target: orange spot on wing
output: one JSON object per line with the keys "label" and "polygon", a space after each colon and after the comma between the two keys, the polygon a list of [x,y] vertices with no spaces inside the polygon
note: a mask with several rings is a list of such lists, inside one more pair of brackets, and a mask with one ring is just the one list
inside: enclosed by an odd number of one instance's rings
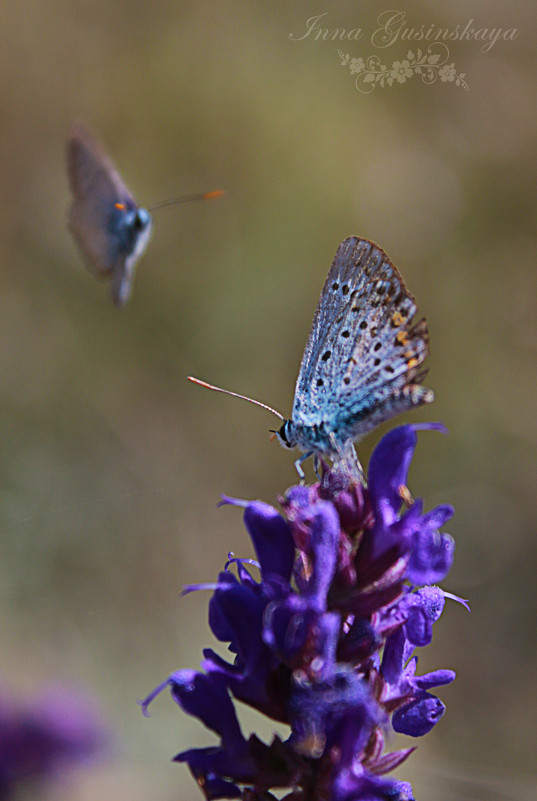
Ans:
{"label": "orange spot on wing", "polygon": [[395,326],[399,326],[404,322],[404,318],[403,317],[399,311],[395,311],[393,315],[392,316],[392,324]]}
{"label": "orange spot on wing", "polygon": [[412,358],[411,357],[407,363],[408,370],[416,366],[420,363],[418,359],[415,357]]}
{"label": "orange spot on wing", "polygon": [[126,207],[125,204],[121,203],[116,203],[115,202],[114,207],[120,210],[125,210]]}

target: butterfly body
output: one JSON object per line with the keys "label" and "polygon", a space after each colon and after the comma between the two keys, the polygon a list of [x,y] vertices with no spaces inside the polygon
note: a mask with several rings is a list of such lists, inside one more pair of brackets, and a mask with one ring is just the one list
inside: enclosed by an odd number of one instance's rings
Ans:
{"label": "butterfly body", "polygon": [[377,245],[360,237],[350,237],[341,243],[322,291],[305,349],[297,381],[291,418],[285,421],[277,433],[282,445],[291,448],[298,447],[308,455],[327,456],[333,459],[342,458],[353,442],[393,416],[433,400],[433,392],[420,384],[426,372],[420,366],[429,354],[427,321],[411,322],[417,307],[397,269]]}
{"label": "butterfly body", "polygon": [[111,280],[111,294],[116,306],[123,306],[130,296],[136,263],[147,247],[152,231],[152,217],[145,208],[137,207],[129,208],[113,210],[117,212],[111,217],[109,229],[110,235],[110,240],[113,244],[112,255],[115,255],[114,267],[110,270]]}
{"label": "butterfly body", "polygon": [[133,206],[129,209],[129,204],[124,203],[122,209],[114,207],[109,217],[108,227],[109,241],[109,273],[113,266],[122,255],[137,257],[141,256],[147,246],[152,230],[152,221],[151,216],[145,208]]}
{"label": "butterfly body", "polygon": [[88,266],[98,275],[111,280],[111,295],[116,306],[121,306],[129,299],[136,263],[146,248],[151,234],[152,218],[147,210],[139,206],[123,182],[112,163],[93,136],[81,124],[75,124],[70,131],[67,144],[67,166],[73,201],[69,211],[69,226],[77,244]]}

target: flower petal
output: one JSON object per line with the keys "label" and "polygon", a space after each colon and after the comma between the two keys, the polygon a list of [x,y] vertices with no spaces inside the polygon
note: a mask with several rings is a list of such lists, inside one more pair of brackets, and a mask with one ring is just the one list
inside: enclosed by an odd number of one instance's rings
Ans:
{"label": "flower petal", "polygon": [[252,541],[261,569],[262,578],[266,580],[276,576],[288,582],[291,576],[294,561],[295,549],[289,526],[282,516],[272,506],[255,500],[246,507],[244,521]]}
{"label": "flower petal", "polygon": [[422,736],[428,733],[441,718],[444,715],[446,707],[438,698],[426,692],[424,692],[409,704],[397,710],[392,717],[392,727],[396,732],[408,735],[414,737]]}
{"label": "flower petal", "polygon": [[371,500],[376,513],[381,515],[385,523],[391,523],[402,504],[399,488],[407,483],[408,471],[417,442],[417,435],[413,425],[404,425],[393,429],[384,436],[371,455],[368,472],[368,482]]}

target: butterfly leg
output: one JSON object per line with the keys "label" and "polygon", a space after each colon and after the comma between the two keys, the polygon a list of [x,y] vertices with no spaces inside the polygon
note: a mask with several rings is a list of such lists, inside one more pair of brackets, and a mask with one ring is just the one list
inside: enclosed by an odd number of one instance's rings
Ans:
{"label": "butterfly leg", "polygon": [[330,442],[334,455],[333,460],[334,464],[338,463],[344,465],[344,469],[348,470],[349,473],[354,476],[365,486],[367,484],[365,475],[353,444],[349,441],[343,447],[337,440],[332,432],[329,437]]}
{"label": "butterfly leg", "polygon": [[312,456],[314,452],[310,451],[304,454],[298,459],[295,462],[295,468],[300,478],[301,484],[305,482],[305,474],[302,468],[301,464],[306,460]]}
{"label": "butterfly leg", "polygon": [[365,488],[367,485],[367,480],[364,471],[360,462],[354,445],[351,444],[345,457],[348,463],[352,466],[351,468],[357,475],[360,481]]}

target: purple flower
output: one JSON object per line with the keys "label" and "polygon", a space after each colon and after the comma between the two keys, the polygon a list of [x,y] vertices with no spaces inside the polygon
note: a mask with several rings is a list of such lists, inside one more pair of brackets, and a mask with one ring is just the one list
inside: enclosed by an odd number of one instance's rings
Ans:
{"label": "purple flower", "polygon": [[[168,685],[176,703],[217,735],[220,743],[210,748],[194,748],[176,755],[175,761],[186,762],[207,799],[228,798],[262,801],[273,799],[272,790],[288,790],[287,801],[413,801],[411,786],[385,777],[411,754],[413,747],[389,753],[384,742],[393,730],[415,737],[425,735],[444,714],[445,705],[428,691],[454,680],[453,670],[438,670],[418,677],[415,649],[427,645],[449,594],[431,584],[446,577],[453,560],[453,538],[438,531],[454,512],[446,504],[424,513],[422,500],[412,500],[407,487],[408,470],[416,447],[418,426],[405,425],[393,430],[380,441],[370,460],[367,487],[346,472],[343,462],[326,471],[317,485],[292,487],[280,501],[283,513],[264,503],[224,500],[245,509],[244,518],[258,561],[232,559],[217,579],[209,606],[209,623],[215,637],[229,647],[230,661],[206,648],[201,672],[184,670],[175,672],[143,702],[143,710]],[[240,700],[275,721],[289,725],[289,736],[266,744],[255,735],[243,736],[233,703]]]}
{"label": "purple flower", "polygon": [[0,691],[0,800],[8,799],[15,791],[20,792],[21,785],[25,780],[42,781],[59,774],[70,765],[91,760],[100,752],[105,750],[108,743],[108,735],[89,699],[79,693],[59,687],[51,687],[44,694],[25,705],[10,700],[8,693]]}

